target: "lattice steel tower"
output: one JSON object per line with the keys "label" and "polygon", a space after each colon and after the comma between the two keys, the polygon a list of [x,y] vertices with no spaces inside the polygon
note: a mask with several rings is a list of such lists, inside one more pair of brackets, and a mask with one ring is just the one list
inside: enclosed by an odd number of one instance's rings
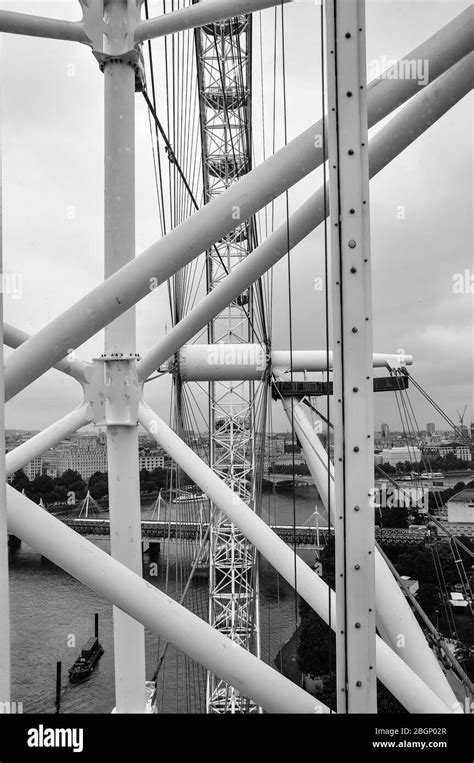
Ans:
{"label": "lattice steel tower", "polygon": [[[205,26],[196,31],[205,204],[219,195],[251,169],[251,16],[239,16],[227,21]],[[215,510],[210,539],[209,618],[212,625],[246,649],[258,652],[257,566],[255,550],[222,512]],[[244,381],[209,383],[210,466],[245,501],[255,509],[255,467],[254,416],[255,382]],[[239,207],[232,207],[228,212],[236,222],[234,229],[207,251],[207,289],[208,293],[246,257],[252,247],[253,221],[241,221]],[[252,290],[248,289],[235,300],[211,322],[208,328],[208,343],[214,345],[215,362],[225,364],[226,358],[219,355],[219,344],[239,344],[243,347],[254,340]],[[208,673],[207,692],[207,711],[213,713],[256,712],[256,706],[227,684]]]}

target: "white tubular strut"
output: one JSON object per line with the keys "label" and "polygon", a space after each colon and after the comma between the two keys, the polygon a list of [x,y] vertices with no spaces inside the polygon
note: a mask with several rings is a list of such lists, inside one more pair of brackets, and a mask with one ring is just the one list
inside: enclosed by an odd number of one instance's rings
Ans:
{"label": "white tubular strut", "polygon": [[33,547],[64,570],[113,604],[129,616],[173,644],[209,670],[227,681],[268,711],[278,713],[328,713],[328,708],[313,697],[251,654],[216,631],[203,620],[167,596],[102,550],[9,486],[8,490],[8,530]]}
{"label": "white tubular strut", "polygon": [[[376,547],[375,551],[376,587],[376,605],[377,617],[383,631],[388,637],[390,646],[408,666],[412,668],[443,702],[449,708],[456,709],[457,700],[409,605],[380,553]],[[328,455],[297,399],[285,398],[282,403],[289,420],[293,417],[295,432],[299,440],[306,461],[326,511],[330,504],[331,520],[335,505],[334,472],[332,462],[330,466],[330,493],[328,497]]]}
{"label": "white tubular strut", "polygon": [[[154,288],[194,259],[235,227],[231,208],[239,206],[241,220],[247,219],[322,163],[323,157],[322,149],[314,147],[314,136],[322,133],[322,119],[278,152],[235,183],[225,192],[197,212],[190,218],[113,275],[18,348],[6,364],[5,395],[9,399],[81,344],[148,294]],[[431,80],[439,76],[472,50],[472,14],[465,12],[415,51],[429,61]],[[373,125],[417,92],[422,96],[417,81],[412,79],[395,80],[379,79],[369,84],[367,97],[369,126]],[[412,125],[406,124],[406,131],[397,123],[398,140],[410,144]],[[419,129],[419,111],[414,107],[407,111],[407,121],[412,118],[419,135],[427,127]],[[451,100],[448,87],[442,94],[441,101],[446,103],[443,114],[457,99]],[[466,76],[465,67],[462,72],[456,70],[446,84],[457,89],[457,75]],[[469,90],[472,85],[468,66]],[[385,164],[383,150],[379,156]],[[414,58],[414,51],[406,57]],[[425,91],[433,87],[432,81]],[[384,148],[390,154],[389,145]]]}
{"label": "white tubular strut", "polygon": [[[142,425],[217,506],[288,582],[322,618],[325,622],[329,623],[329,593],[327,584],[299,557],[295,557],[293,552],[284,541],[279,538],[264,521],[260,518],[172,431],[148,405],[141,403],[139,407],[139,420]],[[377,636],[376,655],[377,675],[390,691],[410,712],[425,713],[446,713],[451,711],[423,680],[387,645]],[[335,626],[335,596],[331,592],[332,625]]]}

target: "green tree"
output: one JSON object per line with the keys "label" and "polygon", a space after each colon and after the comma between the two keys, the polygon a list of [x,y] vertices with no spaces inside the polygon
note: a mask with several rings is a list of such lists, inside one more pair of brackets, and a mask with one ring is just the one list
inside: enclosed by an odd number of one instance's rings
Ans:
{"label": "green tree", "polygon": [[155,489],[157,490],[167,487],[169,479],[169,472],[166,470],[158,467],[149,472]]}
{"label": "green tree", "polygon": [[[393,507],[384,507],[379,510],[376,510],[376,524],[386,528],[408,528],[408,509],[401,507],[395,506]],[[379,514],[377,522],[377,513]]]}
{"label": "green tree", "polygon": [[56,481],[57,487],[62,489],[65,494],[65,500],[67,497],[68,493],[74,493],[77,499],[81,499],[85,497],[86,491],[86,483],[80,474],[73,470],[66,470]]}
{"label": "green tree", "polygon": [[106,473],[99,472],[95,472],[89,479],[88,488],[91,496],[96,500],[105,497],[108,493],[108,478]]}
{"label": "green tree", "polygon": [[416,595],[417,600],[421,607],[431,620],[434,612],[440,605],[440,599],[438,587],[435,585],[430,583],[420,582],[418,591]]}
{"label": "green tree", "polygon": [[43,503],[46,505],[54,501],[54,494],[55,484],[52,478],[47,475],[37,475],[30,484],[30,496],[33,501],[38,502],[42,499]]}
{"label": "green tree", "polygon": [[140,469],[140,492],[152,492],[156,490],[156,485],[151,472],[145,469]]}
{"label": "green tree", "polygon": [[30,482],[24,471],[21,469],[14,473],[14,475],[11,484],[14,488],[20,492],[24,489],[26,494],[28,494],[28,490],[30,487]]}

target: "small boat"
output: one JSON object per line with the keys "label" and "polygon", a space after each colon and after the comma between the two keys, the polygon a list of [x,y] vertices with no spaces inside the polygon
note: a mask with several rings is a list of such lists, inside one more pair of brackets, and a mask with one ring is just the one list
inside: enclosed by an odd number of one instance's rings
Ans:
{"label": "small boat", "polygon": [[207,500],[207,495],[203,493],[199,494],[189,493],[185,493],[183,492],[175,497],[172,501],[173,504],[201,502]]}
{"label": "small boat", "polygon": [[95,618],[95,635],[89,639],[82,650],[80,655],[72,666],[68,672],[70,682],[77,683],[85,679],[92,673],[104,651],[104,650],[98,639],[98,616],[96,613]]}
{"label": "small boat", "polygon": [[96,637],[92,637],[88,641],[84,648],[82,649],[81,654],[69,670],[69,680],[74,683],[84,680],[87,677],[92,673],[98,661],[104,652],[103,648]]}

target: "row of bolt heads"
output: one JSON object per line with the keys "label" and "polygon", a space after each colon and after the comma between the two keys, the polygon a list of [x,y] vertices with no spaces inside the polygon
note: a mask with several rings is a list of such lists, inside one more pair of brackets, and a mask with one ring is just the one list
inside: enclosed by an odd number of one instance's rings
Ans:
{"label": "row of bolt heads", "polygon": [[[103,358],[113,357],[120,358],[124,357],[124,353],[114,353],[108,354],[102,353],[100,357]],[[127,357],[134,358],[138,358],[141,356],[137,353],[130,353]]]}

